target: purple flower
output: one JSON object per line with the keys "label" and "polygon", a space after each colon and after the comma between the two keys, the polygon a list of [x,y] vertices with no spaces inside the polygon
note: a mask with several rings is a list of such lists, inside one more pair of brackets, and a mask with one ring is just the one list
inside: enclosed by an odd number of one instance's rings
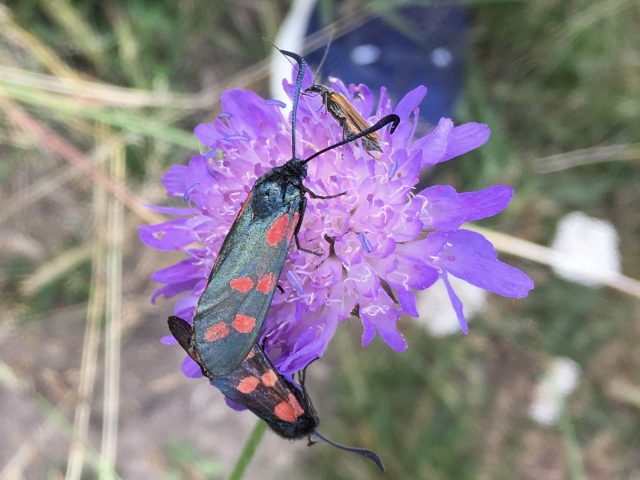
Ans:
{"label": "purple flower", "polygon": [[[472,123],[457,126],[444,117],[429,134],[415,139],[418,106],[427,92],[422,85],[411,91],[393,108],[383,87],[375,110],[372,93],[365,85],[347,86],[335,79],[332,88],[344,94],[371,124],[388,113],[396,113],[402,120],[393,136],[387,128],[381,131],[383,154],[375,159],[355,142],[312,159],[304,185],[320,195],[347,194],[324,200],[309,200],[299,237],[302,245],[323,254],[319,257],[291,248],[279,282],[285,294],[276,293],[259,338],[279,370],[290,375],[323,354],[338,325],[357,311],[363,326],[362,343],[367,346],[377,334],[392,348],[401,352],[408,346],[397,324],[402,315],[418,316],[414,291],[426,289],[439,280],[444,282],[462,330],[468,332],[462,306],[449,281],[449,274],[502,296],[521,298],[526,296],[534,284],[525,273],[500,261],[492,245],[482,235],[460,228],[466,222],[493,216],[507,207],[513,193],[511,187],[498,185],[476,192],[461,193],[446,184],[415,191],[422,169],[448,160],[481,146],[490,136],[487,125]],[[205,147],[205,153],[193,157],[187,166],[173,165],[162,179],[168,195],[184,199],[185,208],[153,207],[176,218],[160,224],[140,227],[141,241],[160,250],[181,250],[187,258],[154,274],[151,279],[164,285],[155,292],[152,300],[159,296],[171,297],[187,291],[175,305],[174,314],[191,320],[218,251],[242,203],[258,177],[291,158],[291,122],[283,116],[281,103],[263,99],[251,91],[230,90],[221,95],[222,114],[211,124],[199,124],[194,132]],[[323,107],[321,97],[302,95],[299,107],[297,131],[299,156],[303,158],[342,139],[342,129]],[[189,357],[183,364],[185,375],[200,376],[199,369]],[[285,81],[285,89],[291,95],[293,87]],[[172,337],[164,337],[164,343],[174,343]],[[303,89],[312,82],[307,74]]]}

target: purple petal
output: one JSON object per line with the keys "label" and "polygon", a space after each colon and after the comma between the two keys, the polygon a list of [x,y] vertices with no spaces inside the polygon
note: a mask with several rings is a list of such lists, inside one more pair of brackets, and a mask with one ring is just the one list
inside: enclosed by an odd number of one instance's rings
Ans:
{"label": "purple petal", "polygon": [[451,302],[459,322],[460,327],[463,333],[467,334],[469,330],[467,322],[463,311],[463,307],[462,303],[459,298],[456,294],[451,285],[445,272],[441,277],[444,283]]}
{"label": "purple petal", "polygon": [[407,345],[403,336],[398,330],[396,325],[400,315],[389,298],[385,295],[384,297],[379,297],[376,301],[372,300],[372,303],[360,305],[360,316],[364,327],[363,336],[363,346],[366,346],[373,338],[376,330],[379,333],[382,339],[392,348],[397,351],[402,351],[406,349]]}
{"label": "purple petal", "polygon": [[377,330],[384,342],[396,351],[400,352],[406,350],[408,347],[406,340],[401,332],[397,328],[397,324],[389,319],[387,321],[379,322],[375,325]]}
{"label": "purple petal", "polygon": [[296,273],[292,270],[287,270],[286,275],[291,285],[299,295],[303,295],[304,289],[302,282]]}
{"label": "purple petal", "polygon": [[194,185],[199,184],[201,189],[205,191],[215,184],[215,180],[210,172],[208,160],[203,155],[195,155],[189,162],[189,166],[172,165],[162,178],[162,182],[169,196],[178,196],[182,198]]}
{"label": "purple petal", "polygon": [[[387,274],[385,278],[388,283],[401,286],[406,289],[423,290],[427,288],[437,281],[438,277],[438,272],[433,268],[424,263],[422,259],[399,254],[395,258],[396,262],[396,266],[393,271]],[[415,255],[423,255],[422,249],[416,249]],[[411,250],[412,245],[408,245],[403,251],[407,251]]]}
{"label": "purple petal", "polygon": [[187,224],[192,219],[188,218],[152,225],[143,225],[138,227],[139,231],[139,237],[142,242],[150,246],[159,250],[180,250],[193,242],[194,238],[191,236],[190,229],[180,229],[180,225]]}
{"label": "purple petal", "polygon": [[453,123],[451,119],[447,118],[441,118],[434,130],[415,142],[412,148],[422,152],[422,166],[431,166],[441,162],[446,153],[448,146],[448,141],[450,133],[453,128]]}
{"label": "purple petal", "polygon": [[461,197],[454,188],[448,185],[436,185],[427,188],[418,193],[418,197],[422,197],[426,200],[420,212],[420,219],[427,228],[432,228],[444,231],[454,230],[460,227],[467,219],[467,209]]}
{"label": "purple petal", "polygon": [[191,290],[198,280],[192,279],[181,282],[173,283],[164,286],[155,290],[150,300],[153,305],[158,297],[163,296],[166,298],[171,298],[181,293]]}
{"label": "purple petal", "polygon": [[466,217],[465,222],[473,221],[493,216],[499,213],[505,209],[509,203],[513,195],[513,187],[501,185],[497,185],[475,192],[466,192],[459,195],[466,210]]}
{"label": "purple petal", "polygon": [[299,334],[295,340],[295,349],[286,357],[282,363],[278,364],[278,369],[284,374],[292,374],[303,369],[307,365],[311,362],[322,356],[335,332],[337,324],[334,318],[316,325]]}
{"label": "purple petal", "polygon": [[471,122],[455,127],[451,132],[448,141],[446,152],[444,156],[440,161],[443,162],[466,153],[479,147],[487,141],[490,135],[490,128],[485,124],[475,123]]}
{"label": "purple petal", "polygon": [[172,283],[195,279],[199,279],[203,277],[201,266],[196,263],[200,261],[193,258],[188,258],[168,267],[155,271],[151,276],[152,280],[158,283]]}
{"label": "purple petal", "polygon": [[382,86],[380,88],[380,92],[377,111],[376,112],[376,117],[381,118],[391,113],[391,107],[386,87]]}
{"label": "purple petal", "polygon": [[343,95],[348,98],[352,97],[349,89],[342,80],[336,77],[330,76],[328,78],[330,86],[334,91]]}
{"label": "purple petal", "polygon": [[161,337],[161,343],[167,345],[174,345],[178,344],[177,340],[171,335],[167,335],[169,336],[165,336]]}
{"label": "purple petal", "polygon": [[391,157],[392,163],[387,175],[388,180],[396,180],[401,182],[408,187],[412,187],[418,183],[420,172],[422,167],[421,162],[422,157],[421,152],[417,151],[408,154],[406,150],[403,149],[392,152]]}
{"label": "purple petal", "polygon": [[374,325],[369,316],[360,316],[363,329],[361,341],[362,346],[364,347],[368,346],[375,337],[375,329]]}
{"label": "purple petal", "polygon": [[203,375],[200,367],[191,357],[187,356],[182,362],[181,369],[184,375],[190,378],[198,378],[203,377]]}
{"label": "purple petal", "polygon": [[186,215],[194,215],[200,213],[199,209],[195,208],[177,207],[160,206],[149,204],[145,205],[145,207],[151,210],[170,215],[179,215],[177,216]]}
{"label": "purple petal", "polygon": [[407,120],[410,114],[417,108],[424,98],[427,93],[427,89],[424,85],[419,85],[408,93],[399,101],[394,110],[394,113],[398,115],[403,122]]}
{"label": "purple petal", "polygon": [[248,134],[252,137],[259,133],[261,129],[269,128],[272,129],[283,120],[279,110],[272,108],[265,104],[264,99],[252,91],[239,89],[233,89],[223,92],[220,103],[222,111],[232,114],[229,123],[237,134]]}
{"label": "purple petal", "polygon": [[220,134],[216,130],[216,125],[208,123],[203,123],[196,126],[194,130],[194,133],[196,137],[203,145],[208,146],[212,145],[220,138]]}
{"label": "purple petal", "polygon": [[469,192],[460,194],[452,187],[448,185],[436,185],[425,189],[418,193],[416,197],[425,199],[420,214],[420,219],[426,227],[434,228],[443,231],[457,230],[463,223],[489,217],[500,212],[508,205],[513,193],[513,188],[506,186],[495,186],[476,192]]}
{"label": "purple petal", "polygon": [[354,288],[362,295],[366,297],[376,297],[380,287],[379,279],[375,271],[366,263],[360,263],[349,268],[347,277],[344,281],[344,289]]}
{"label": "purple petal", "polygon": [[462,229],[454,232],[449,232],[443,235],[444,243],[449,242],[453,242],[466,245],[475,251],[479,255],[488,259],[497,259],[497,253],[492,243],[479,233],[468,230]]}
{"label": "purple petal", "polygon": [[247,410],[247,406],[246,408],[245,406],[235,402],[229,398],[225,396],[224,399],[226,404],[232,409],[239,412]]}
{"label": "purple petal", "polygon": [[359,112],[366,118],[370,116],[373,108],[374,96],[370,89],[364,84],[359,84],[356,88],[356,95],[354,99],[354,103],[358,108]]}
{"label": "purple petal", "polygon": [[[476,248],[485,242],[491,245],[484,237],[474,232],[465,231],[464,235],[457,235],[460,231],[447,235],[447,240],[436,263],[442,268],[453,275],[481,288],[506,297],[521,298],[526,297],[534,285],[531,279],[522,271],[486,254],[488,247]],[[476,237],[472,244],[467,240],[471,237]]]}
{"label": "purple petal", "polygon": [[350,232],[345,235],[336,239],[334,246],[336,255],[343,265],[348,267],[361,261],[364,253],[357,235],[352,232]]}
{"label": "purple petal", "polygon": [[174,315],[184,319],[191,323],[194,315],[196,306],[202,290],[203,290],[206,279],[201,282],[202,287],[198,289],[198,286],[194,287],[191,293],[180,298],[176,303],[174,307]]}
{"label": "purple petal", "polygon": [[400,285],[394,284],[389,285],[395,290],[397,297],[399,303],[404,313],[413,317],[419,317],[419,314],[417,310],[416,298],[414,294]]}
{"label": "purple petal", "polygon": [[328,288],[342,280],[342,265],[336,258],[327,258],[319,267],[311,272],[310,278],[313,283],[315,288]]}

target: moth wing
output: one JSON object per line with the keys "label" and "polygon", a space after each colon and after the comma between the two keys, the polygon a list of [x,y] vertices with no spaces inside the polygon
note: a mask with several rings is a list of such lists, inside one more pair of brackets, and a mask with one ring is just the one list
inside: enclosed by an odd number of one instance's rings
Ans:
{"label": "moth wing", "polygon": [[256,339],[271,302],[278,279],[284,264],[295,227],[298,221],[302,196],[298,202],[292,202],[273,210],[266,216],[257,219],[251,208],[243,208],[224,242],[205,289],[199,300],[194,318],[195,348],[205,368],[215,377],[227,374],[239,365],[249,352]]}
{"label": "moth wing", "polygon": [[317,420],[313,414],[304,410],[297,398],[299,394],[294,386],[281,375],[268,359],[260,347],[256,343],[251,350],[247,358],[235,369],[226,375],[212,379],[211,383],[227,397],[237,403],[246,407],[269,424],[277,433],[288,438],[297,438],[310,434],[317,425]]}
{"label": "moth wing", "polygon": [[170,331],[174,337],[185,351],[189,353],[191,349],[192,328],[190,324],[181,318],[174,316],[170,316],[168,319],[168,324]]}

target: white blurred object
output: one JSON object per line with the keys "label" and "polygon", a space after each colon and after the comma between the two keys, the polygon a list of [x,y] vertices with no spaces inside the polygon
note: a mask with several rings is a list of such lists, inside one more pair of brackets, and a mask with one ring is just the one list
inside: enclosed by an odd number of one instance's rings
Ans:
{"label": "white blurred object", "polygon": [[371,44],[363,44],[357,46],[352,50],[350,55],[352,62],[356,65],[362,66],[369,65],[374,63],[380,58],[381,54],[381,50],[378,46]]}
{"label": "white blurred object", "polygon": [[[439,280],[429,288],[423,291],[416,292],[418,313],[420,313],[420,322],[433,337],[442,337],[461,332],[458,320],[443,282]],[[486,304],[487,292],[464,281],[449,275],[449,281],[464,306],[464,312],[467,322],[483,310]]]}
{"label": "white blurred object", "polygon": [[604,279],[620,273],[620,258],[618,246],[618,235],[614,227],[607,221],[592,218],[581,212],[572,212],[564,217],[559,221],[554,239],[551,246],[561,257],[561,261],[553,262],[552,267],[555,273],[562,278],[592,287],[600,286]]}
{"label": "white blurred object", "polygon": [[[278,48],[296,53],[301,53],[304,45],[304,39],[306,31],[316,0],[295,0],[281,26],[276,38],[273,42]],[[291,110],[291,101],[282,88],[282,82],[283,78],[291,79],[292,65],[289,58],[284,56],[274,48],[270,61],[269,69],[270,81],[270,91],[272,98],[281,101],[287,105],[283,112],[286,114]]]}
{"label": "white blurred object", "polygon": [[558,420],[567,398],[577,387],[579,378],[581,374],[581,368],[576,362],[568,358],[562,357],[554,357],[543,376],[535,388],[534,397],[529,409],[529,414],[533,420],[541,424],[548,426],[555,424]]}

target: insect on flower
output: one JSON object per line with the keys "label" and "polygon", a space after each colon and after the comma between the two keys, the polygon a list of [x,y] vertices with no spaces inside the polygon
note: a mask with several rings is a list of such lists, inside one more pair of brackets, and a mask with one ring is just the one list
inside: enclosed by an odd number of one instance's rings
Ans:
{"label": "insect on flower", "polygon": [[[314,92],[320,94],[326,109],[343,128],[343,132],[344,138],[350,138],[370,128],[368,123],[346,98],[344,95],[324,85],[318,84],[314,84],[305,90],[305,92]],[[372,152],[372,156],[378,157],[382,150],[380,144],[380,136],[375,131],[363,136],[361,140],[365,150]]]}
{"label": "insect on flower", "polygon": [[303,160],[297,158],[295,152],[295,130],[297,107],[306,63],[298,54],[280,50],[284,54],[296,60],[299,66],[292,115],[292,158],[282,166],[276,167],[257,179],[222,245],[195,312],[193,327],[179,317],[170,317],[168,323],[174,337],[216,387],[228,398],[248,408],[265,420],[275,433],[286,438],[295,439],[308,436],[311,445],[313,436],[340,448],[358,453],[374,460],[379,467],[383,468],[380,460],[373,452],[337,445],[316,432],[318,419],[302,382],[302,391],[283,377],[272,364],[255,340],[269,308],[291,241],[295,237],[297,248],[308,253],[315,253],[302,247],[297,237],[306,207],[306,192],[313,198],[332,198],[342,195],[320,196],[307,189],[302,183],[307,174],[306,163],[325,152],[364,136],[389,124],[393,133],[399,122],[399,117],[393,114],[388,115],[372,126],[359,133],[321,150]]}
{"label": "insect on flower", "polygon": [[[362,346],[367,346],[377,337],[398,352],[407,349],[412,341],[403,335],[401,319],[412,316],[428,322],[429,308],[419,310],[415,294],[439,283],[444,285],[463,333],[468,331],[463,305],[450,279],[454,277],[496,294],[512,298],[524,298],[534,284],[524,272],[502,261],[492,244],[480,234],[463,228],[466,223],[494,216],[506,208],[514,192],[508,185],[495,185],[478,191],[460,192],[450,185],[418,186],[426,169],[461,156],[481,146],[489,138],[489,126],[473,122],[457,125],[450,119],[442,118],[430,133],[417,134],[418,109],[428,89],[420,85],[393,104],[382,86],[378,98],[364,85],[344,85],[338,78],[330,85],[354,105],[365,119],[395,114],[402,120],[392,136],[387,129],[379,131],[383,153],[377,160],[355,144],[326,153],[308,164],[309,176],[295,181],[284,165],[303,163],[291,152],[292,122],[283,115],[282,104],[246,90],[232,89],[221,94],[221,114],[211,123],[197,125],[194,133],[207,150],[192,157],[187,165],[172,165],[162,179],[168,196],[190,200],[186,207],[155,206],[151,208],[174,217],[156,225],[140,226],[140,238],[145,244],[163,251],[181,251],[183,259],[154,273],[151,279],[162,284],[151,298],[172,297],[187,292],[174,305],[173,314],[190,322],[195,316],[201,337],[187,335],[204,366],[217,365],[216,358],[227,361],[225,373],[206,372],[217,378],[235,374],[256,342],[282,376],[289,381],[315,359],[322,356],[341,323],[348,321],[356,308],[362,327]],[[295,73],[293,82],[285,81],[282,87],[295,104],[297,149],[302,159],[344,138],[343,128],[324,110],[321,95],[300,96],[300,92],[314,84],[308,70],[301,85]],[[277,173],[279,179],[273,186],[275,215],[267,218],[256,213],[260,181],[264,190]],[[277,229],[285,234],[276,247],[267,248],[266,235],[275,221],[286,212],[288,216]],[[299,209],[305,196],[307,188],[326,195],[348,192],[331,200],[310,202],[305,212]],[[288,248],[302,212],[305,216],[298,242],[322,256]],[[181,367],[186,377],[202,377],[202,367],[188,354]],[[230,340],[217,358],[205,349],[204,333],[218,345]],[[285,293],[268,297],[259,290],[273,292],[270,271]],[[254,323],[236,314],[256,318],[256,324],[248,334],[239,334],[235,328]],[[289,191],[299,204],[286,204],[281,195]],[[268,270],[240,272],[258,264],[268,264]],[[177,342],[173,336],[161,340],[169,345]],[[265,390],[257,388],[251,395],[262,395]],[[208,329],[225,318],[227,323]],[[284,268],[277,262],[286,255]],[[201,298],[207,288],[208,303]]]}
{"label": "insect on flower", "polygon": [[315,253],[301,246],[297,235],[302,222],[306,206],[306,192],[313,198],[327,199],[341,195],[325,196],[317,195],[306,188],[303,183],[307,170],[306,164],[323,153],[362,137],[391,123],[394,131],[400,119],[395,114],[388,115],[371,127],[349,138],[321,150],[303,160],[296,158],[295,149],[295,130],[297,107],[305,66],[304,60],[297,54],[281,50],[283,54],[295,59],[299,65],[297,83],[292,112],[292,158],[283,165],[272,169],[257,180],[242,206],[222,245],[204,291],[198,302],[194,319],[194,347],[198,358],[207,371],[216,376],[228,374],[244,360],[255,342],[270,305],[279,276],[283,267],[291,240],[294,236],[298,248],[308,253]]}
{"label": "insect on flower", "polygon": [[229,399],[246,407],[265,421],[272,430],[283,438],[298,439],[308,437],[310,446],[318,439],[344,450],[364,456],[373,460],[380,469],[384,471],[384,466],[378,455],[371,451],[337,444],[316,431],[319,421],[312,403],[305,388],[304,369],[299,375],[301,390],[282,376],[267,357],[261,347],[255,343],[242,363],[226,375],[220,376],[213,376],[200,361],[192,339],[192,327],[185,321],[172,315],[168,320],[169,329],[180,344],[201,368],[204,375]]}

